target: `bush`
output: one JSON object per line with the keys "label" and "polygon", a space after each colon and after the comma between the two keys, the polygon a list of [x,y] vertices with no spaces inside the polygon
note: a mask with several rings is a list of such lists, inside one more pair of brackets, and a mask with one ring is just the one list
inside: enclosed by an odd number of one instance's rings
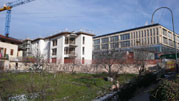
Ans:
{"label": "bush", "polygon": [[150,85],[155,82],[157,78],[157,74],[154,74],[150,72],[151,73],[145,73],[147,74],[138,77],[134,79],[130,82],[126,84],[122,87],[118,93],[120,101],[121,100],[127,100],[133,97],[135,93],[137,90],[138,89],[144,87],[146,87]]}
{"label": "bush", "polygon": [[153,101],[179,101],[179,78],[175,79],[177,80],[172,81],[166,80],[162,80],[157,87],[157,88],[152,91],[150,96],[150,100]]}

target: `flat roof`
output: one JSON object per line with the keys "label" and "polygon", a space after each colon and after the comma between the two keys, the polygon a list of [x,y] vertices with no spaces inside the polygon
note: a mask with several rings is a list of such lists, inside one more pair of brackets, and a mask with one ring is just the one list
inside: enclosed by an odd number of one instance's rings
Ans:
{"label": "flat roof", "polygon": [[154,23],[156,24],[152,24],[139,27],[129,29],[120,31],[107,34],[96,36],[92,38],[96,38],[106,36],[112,35],[116,34],[130,31],[144,28],[156,26],[161,25],[158,23]]}

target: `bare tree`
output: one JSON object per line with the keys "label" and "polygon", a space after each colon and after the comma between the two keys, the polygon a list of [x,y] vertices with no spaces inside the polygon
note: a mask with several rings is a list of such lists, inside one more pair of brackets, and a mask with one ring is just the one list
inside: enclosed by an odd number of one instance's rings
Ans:
{"label": "bare tree", "polygon": [[71,59],[70,66],[71,73],[75,73],[75,72],[76,66],[77,68],[80,64],[80,63],[76,58],[72,58],[74,59]]}
{"label": "bare tree", "polygon": [[147,62],[148,64],[148,60],[150,60],[154,59],[154,55],[155,51],[153,51],[146,47],[139,47],[141,48],[137,48],[133,50],[134,52],[134,61],[135,67],[137,67],[139,71],[139,75],[141,75],[144,71],[145,73],[146,67]]}
{"label": "bare tree", "polygon": [[[121,64],[124,64],[124,60],[126,60],[126,56],[125,56],[126,54],[125,53],[127,52],[119,50],[112,49],[110,50],[106,50],[98,52],[94,54],[95,58],[95,64],[96,64],[101,67],[102,67],[106,70],[107,70],[109,76],[111,77],[113,72],[114,74],[115,72],[118,73],[118,72],[123,65]],[[117,65],[116,65],[114,69],[111,68],[115,65],[113,64],[119,64]]]}
{"label": "bare tree", "polygon": [[41,52],[38,44],[35,44],[32,49],[33,50],[32,55],[32,61],[34,64],[32,69],[34,70],[38,70],[39,69],[43,70],[44,68],[43,69],[45,62],[46,64],[44,57],[44,56]]}

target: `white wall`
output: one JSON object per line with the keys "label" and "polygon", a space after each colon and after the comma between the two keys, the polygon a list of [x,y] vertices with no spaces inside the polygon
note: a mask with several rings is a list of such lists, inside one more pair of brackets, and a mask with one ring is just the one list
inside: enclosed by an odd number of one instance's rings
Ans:
{"label": "white wall", "polygon": [[[50,54],[49,52],[50,58],[50,62],[52,62],[52,58],[56,58],[57,59],[57,63],[62,63],[63,65],[64,61],[64,54],[63,56],[64,52],[63,49],[64,51],[64,44],[63,46],[64,42],[64,36],[59,36],[51,39],[50,40]],[[57,55],[53,55],[52,57],[52,49],[55,49],[53,48],[57,48]],[[53,46],[53,40],[56,40],[57,38],[57,46]]]}
{"label": "white wall", "polygon": [[[0,42],[0,48],[6,48],[6,54],[8,54],[9,55],[9,59],[12,58],[17,58],[18,46],[18,45],[4,42]],[[10,55],[11,50],[12,48],[13,50],[13,55]]]}
{"label": "white wall", "polygon": [[82,35],[85,36],[85,44],[83,45],[85,48],[85,56],[84,54],[85,60],[85,64],[91,64],[92,62],[92,54],[93,44],[93,40],[92,36]]}
{"label": "white wall", "polygon": [[[77,59],[82,60],[83,56],[84,58],[85,60],[85,64],[91,64],[92,60],[92,53],[93,43],[92,45],[93,41],[93,40],[92,36],[86,35],[80,34],[82,35],[80,35],[76,38],[76,42],[77,46],[75,50],[75,51],[77,55]],[[85,44],[83,44],[83,37],[85,37]],[[84,56],[83,53],[83,47],[85,47],[85,51]]]}
{"label": "white wall", "polygon": [[75,54],[78,56],[75,58],[81,62],[82,56],[82,35],[80,35],[75,39],[75,43],[77,46],[75,49]]}
{"label": "white wall", "polygon": [[[36,48],[38,47],[40,51],[43,55],[45,59],[49,59],[50,61],[51,62],[52,62],[52,58],[56,58],[57,62],[58,63],[59,63],[63,64],[64,62],[64,57],[68,56],[66,55],[64,55],[65,40],[65,36],[63,34],[62,36],[58,36],[50,39],[41,40],[35,41],[37,42],[32,43],[32,55],[34,52],[33,50],[37,50]],[[92,36],[81,34],[80,35],[79,34],[75,40],[75,44],[78,46],[75,48],[75,54],[77,55],[76,59],[80,61],[80,63],[82,62],[82,58],[84,57],[85,61],[85,64],[91,64],[92,58],[92,47],[93,49],[92,45],[93,41]],[[53,48],[57,48],[57,55],[53,55],[52,57],[52,49],[55,49]],[[56,40],[57,38],[57,46],[53,46],[53,40]],[[83,55],[82,53],[82,49],[84,49],[81,47],[85,47],[85,54]],[[83,42],[83,37],[85,37],[85,44],[81,43]]]}
{"label": "white wall", "polygon": [[33,42],[31,46],[33,47],[31,47],[32,49],[32,53],[35,57],[35,54],[36,56],[38,49],[41,55],[42,55],[45,60],[49,60],[50,56],[50,43],[49,39],[42,39],[38,40],[34,42]]}

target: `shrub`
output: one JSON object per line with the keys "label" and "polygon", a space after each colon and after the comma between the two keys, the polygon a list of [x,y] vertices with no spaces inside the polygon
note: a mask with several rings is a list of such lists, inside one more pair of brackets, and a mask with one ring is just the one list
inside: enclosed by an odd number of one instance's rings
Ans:
{"label": "shrub", "polygon": [[172,81],[166,80],[162,80],[157,87],[157,88],[152,91],[150,96],[150,100],[153,101],[179,101],[179,78],[175,79],[177,80]]}
{"label": "shrub", "polygon": [[144,87],[146,87],[150,85],[155,82],[157,78],[157,74],[154,74],[150,72],[151,73],[145,73],[147,74],[138,77],[134,79],[130,82],[126,84],[122,87],[118,93],[120,101],[121,100],[127,100],[133,97],[137,89]]}

